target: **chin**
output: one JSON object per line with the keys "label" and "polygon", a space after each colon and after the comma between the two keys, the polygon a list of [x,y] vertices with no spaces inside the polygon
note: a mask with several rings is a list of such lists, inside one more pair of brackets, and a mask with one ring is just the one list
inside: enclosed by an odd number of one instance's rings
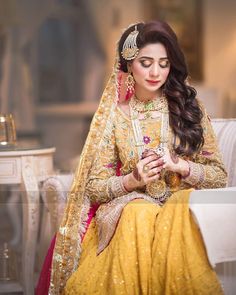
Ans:
{"label": "chin", "polygon": [[162,87],[153,87],[155,86],[146,88],[147,91],[154,93],[162,89],[160,88]]}

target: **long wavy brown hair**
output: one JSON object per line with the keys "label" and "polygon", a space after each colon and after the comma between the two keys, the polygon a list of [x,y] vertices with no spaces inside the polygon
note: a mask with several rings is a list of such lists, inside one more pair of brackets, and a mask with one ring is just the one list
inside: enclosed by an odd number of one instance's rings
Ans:
{"label": "long wavy brown hair", "polygon": [[[167,79],[162,89],[168,101],[170,125],[174,133],[175,138],[179,138],[179,145],[174,144],[173,148],[178,155],[192,155],[200,149],[204,143],[203,133],[203,129],[201,125],[203,114],[196,97],[197,92],[194,88],[186,84],[186,80],[188,76],[188,71],[184,55],[178,43],[177,36],[167,23],[160,21],[153,21],[145,23],[140,23],[136,24],[139,32],[137,39],[137,46],[140,49],[149,44],[160,43],[165,46],[170,64],[170,71]],[[136,25],[133,25],[124,32],[121,37],[118,44],[118,48],[120,59],[120,69],[125,72],[128,72],[127,62],[121,55],[123,44],[127,37],[134,29]]]}

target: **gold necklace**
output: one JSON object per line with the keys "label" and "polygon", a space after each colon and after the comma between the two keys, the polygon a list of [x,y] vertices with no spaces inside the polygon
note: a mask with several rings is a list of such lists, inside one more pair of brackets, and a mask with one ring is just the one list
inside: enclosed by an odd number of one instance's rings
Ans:
{"label": "gold necklace", "polygon": [[164,96],[159,97],[152,100],[146,101],[141,101],[135,96],[133,96],[130,101],[130,104],[131,108],[139,113],[141,113],[153,111],[168,111],[168,105],[166,97]]}

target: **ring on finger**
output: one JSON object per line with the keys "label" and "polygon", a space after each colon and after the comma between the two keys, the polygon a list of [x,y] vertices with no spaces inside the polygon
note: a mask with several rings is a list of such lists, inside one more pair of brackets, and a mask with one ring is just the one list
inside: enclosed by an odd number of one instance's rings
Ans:
{"label": "ring on finger", "polygon": [[160,147],[157,147],[156,152],[156,154],[160,157],[164,156],[165,154],[164,148]]}
{"label": "ring on finger", "polygon": [[143,172],[146,173],[151,169],[147,166],[149,165],[144,165],[143,168]]}

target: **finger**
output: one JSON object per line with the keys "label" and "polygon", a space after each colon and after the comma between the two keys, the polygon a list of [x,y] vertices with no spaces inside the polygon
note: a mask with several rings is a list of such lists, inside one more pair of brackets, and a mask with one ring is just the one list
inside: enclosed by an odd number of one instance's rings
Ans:
{"label": "finger", "polygon": [[155,153],[151,153],[143,156],[142,156],[141,160],[148,158],[152,156],[154,160],[159,158],[158,157]]}
{"label": "finger", "polygon": [[148,156],[152,155],[156,155],[157,156],[155,152],[151,150],[146,149],[142,154],[142,159],[146,158]]}
{"label": "finger", "polygon": [[160,173],[160,171],[164,168],[161,166],[154,168],[150,170],[147,174],[148,177],[152,177],[152,176]]}
{"label": "finger", "polygon": [[157,160],[157,156],[155,154],[151,154],[153,155],[150,155],[139,161],[141,162],[143,166],[150,163],[151,162],[155,160]]}
{"label": "finger", "polygon": [[160,177],[160,173],[157,174],[153,176],[148,178],[145,182],[147,184],[159,179]]}
{"label": "finger", "polygon": [[163,159],[157,159],[159,160],[155,160],[149,163],[148,165],[150,169],[161,166],[165,163]]}

